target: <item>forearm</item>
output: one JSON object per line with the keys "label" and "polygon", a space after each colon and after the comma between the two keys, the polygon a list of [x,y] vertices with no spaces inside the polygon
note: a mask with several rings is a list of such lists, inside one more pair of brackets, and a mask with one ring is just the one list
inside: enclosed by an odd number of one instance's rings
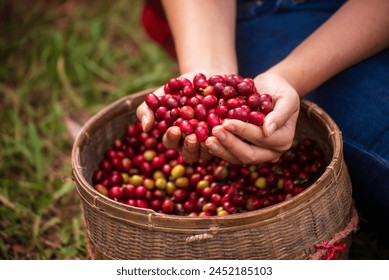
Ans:
{"label": "forearm", "polygon": [[315,32],[303,42],[282,61],[267,71],[278,73],[285,77],[301,96],[302,96],[319,86],[330,78],[347,68],[365,59],[389,46],[389,0],[350,0]]}
{"label": "forearm", "polygon": [[201,70],[208,71],[216,71],[220,73],[237,73],[237,63],[235,51],[235,15],[236,9],[234,0],[162,0],[163,5],[172,31],[176,49],[181,74],[182,73]]}

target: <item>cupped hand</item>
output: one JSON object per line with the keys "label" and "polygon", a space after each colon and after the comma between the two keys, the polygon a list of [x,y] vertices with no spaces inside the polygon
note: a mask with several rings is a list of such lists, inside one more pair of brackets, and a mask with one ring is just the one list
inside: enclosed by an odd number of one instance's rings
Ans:
{"label": "cupped hand", "polygon": [[227,119],[219,126],[214,127],[212,131],[213,136],[209,137],[205,142],[205,146],[212,155],[222,158],[229,162],[237,164],[253,164],[270,161],[274,161],[278,160],[282,153],[290,148],[294,138],[297,120],[300,107],[300,100],[298,94],[290,84],[280,75],[273,73],[265,73],[258,76],[254,79],[258,92],[271,94],[275,103],[274,110],[265,117],[264,125],[261,127],[248,123],[243,122],[239,120]]}
{"label": "cupped hand", "polygon": [[[200,159],[208,159],[212,157],[204,143],[198,143],[195,133],[188,135],[184,136],[181,132],[180,128],[176,126],[170,126],[164,135],[162,141],[164,145],[167,149],[172,149],[179,150],[182,157],[185,162],[192,163],[197,161]],[[153,128],[155,121],[154,114],[153,112],[144,101],[137,109],[136,113],[139,120],[141,121],[143,130],[145,131],[149,131]],[[195,75],[200,72],[204,74],[208,77],[210,76],[210,73],[203,71],[196,72],[187,73],[179,77],[184,77],[192,81]],[[156,89],[153,93],[159,97],[164,95],[164,90],[163,86]]]}

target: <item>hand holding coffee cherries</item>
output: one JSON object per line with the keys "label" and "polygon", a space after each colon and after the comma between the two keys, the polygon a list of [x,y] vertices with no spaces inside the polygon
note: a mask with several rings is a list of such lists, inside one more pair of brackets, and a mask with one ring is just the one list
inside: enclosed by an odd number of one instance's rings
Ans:
{"label": "hand holding coffee cherries", "polygon": [[273,97],[274,109],[267,113],[262,126],[254,125],[250,123],[232,119],[225,120],[221,126],[217,127],[212,130],[213,136],[208,139],[206,143],[210,153],[232,163],[239,164],[251,164],[277,161],[283,152],[287,151],[291,146],[294,138],[296,126],[300,105],[300,100],[298,94],[290,84],[280,75],[273,73],[265,73],[253,78],[258,92],[265,92]]}
{"label": "hand holding coffee cherries", "polygon": [[[190,163],[197,162],[200,158],[205,160],[209,159],[213,156],[209,154],[208,149],[205,145],[200,143],[194,133],[184,137],[179,127],[169,125],[167,130],[163,129],[164,135],[162,141],[166,148],[171,149],[178,150],[186,162]],[[144,101],[137,109],[137,115],[142,124],[143,130],[147,132],[151,130],[155,124],[155,114],[151,108]],[[177,78],[173,78],[172,80],[179,80],[187,85],[193,86],[192,82],[197,73],[191,72],[183,75]],[[165,95],[165,90],[167,90],[167,84],[159,88],[152,93],[156,96],[160,99]],[[177,110],[173,110],[173,118],[174,114]],[[166,110],[164,108],[159,111]],[[158,113],[162,115],[162,111]]]}
{"label": "hand holding coffee cherries", "polygon": [[299,104],[297,93],[281,78],[271,74],[264,74],[259,76],[254,80],[236,75],[213,75],[208,78],[203,73],[196,73],[193,78],[193,82],[187,78],[191,76],[174,78],[155,92],[147,95],[145,101],[137,110],[138,117],[142,122],[143,128],[146,132],[151,129],[154,123],[161,132],[165,133],[163,140],[164,145],[170,149],[179,149],[184,159],[188,162],[194,162],[201,158],[209,158],[209,153],[233,163],[243,164],[264,162],[277,160],[281,154],[289,148],[294,136],[294,130],[298,114]]}

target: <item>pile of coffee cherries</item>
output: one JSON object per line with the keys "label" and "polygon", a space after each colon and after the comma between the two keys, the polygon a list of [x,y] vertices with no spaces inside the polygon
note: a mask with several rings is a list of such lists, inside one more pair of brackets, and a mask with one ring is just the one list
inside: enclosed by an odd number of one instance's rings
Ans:
{"label": "pile of coffee cherries", "polygon": [[178,151],[166,149],[162,143],[163,130],[156,126],[149,132],[142,131],[141,122],[137,121],[128,125],[125,134],[122,138],[114,140],[111,147],[105,151],[104,157],[100,162],[91,179],[95,190],[115,201],[132,206],[151,209],[159,213],[178,215],[206,217],[211,216],[222,216],[260,209],[286,200],[300,193],[310,186],[324,171],[324,163],[323,154],[314,141],[308,138],[295,140],[291,148],[282,155],[278,162],[253,165],[234,165],[216,157],[207,161],[201,160],[194,164],[189,164],[183,161]]}
{"label": "pile of coffee cherries", "polygon": [[251,78],[244,78],[238,75],[213,75],[207,79],[205,75],[201,73],[197,73],[191,81],[186,78],[180,77],[170,79],[164,86],[164,95],[159,97],[152,93],[148,94],[145,99],[146,103],[153,112],[156,120],[156,126],[161,132],[165,132],[170,126],[178,126],[184,135],[195,133],[198,141],[203,142],[208,138],[213,127],[221,124],[226,118],[239,120],[257,125],[262,126],[266,115],[273,110],[274,105],[271,95],[265,93],[261,94],[257,91],[254,82]]}

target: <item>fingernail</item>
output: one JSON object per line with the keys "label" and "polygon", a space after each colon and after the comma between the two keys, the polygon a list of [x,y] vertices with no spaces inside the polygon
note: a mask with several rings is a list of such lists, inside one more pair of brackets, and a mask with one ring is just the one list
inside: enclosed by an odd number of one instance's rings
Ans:
{"label": "fingernail", "polygon": [[227,121],[226,120],[223,124],[225,128],[229,130],[230,132],[234,132],[236,129],[235,125],[234,125]]}
{"label": "fingernail", "polygon": [[272,122],[270,124],[269,123],[267,127],[268,133],[268,137],[269,137],[276,131],[277,127],[276,123]]}
{"label": "fingernail", "polygon": [[146,127],[149,120],[147,116],[148,115],[143,115],[141,119],[142,127],[143,130],[146,131]]}
{"label": "fingernail", "polygon": [[212,142],[213,143],[209,144],[208,149],[209,147],[210,151],[214,151],[213,152],[217,150],[219,147],[216,143]]}
{"label": "fingernail", "polygon": [[188,139],[185,141],[186,146],[192,146],[197,144],[198,143],[194,140]]}
{"label": "fingernail", "polygon": [[209,138],[205,141],[204,145],[208,148],[209,152],[215,152],[219,147],[219,145],[213,140],[215,139]]}
{"label": "fingernail", "polygon": [[218,139],[222,141],[227,137],[225,133],[222,129],[218,128],[219,129],[214,129],[213,133]]}

